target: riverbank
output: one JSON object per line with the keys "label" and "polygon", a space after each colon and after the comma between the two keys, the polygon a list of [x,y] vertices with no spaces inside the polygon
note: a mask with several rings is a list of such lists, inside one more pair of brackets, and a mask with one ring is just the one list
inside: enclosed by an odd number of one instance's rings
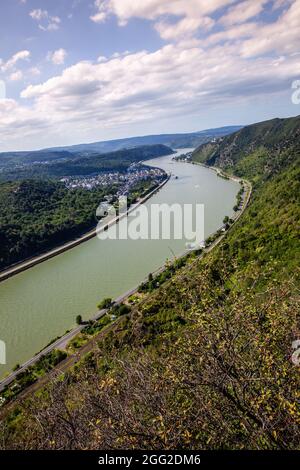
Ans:
{"label": "riverbank", "polygon": [[[11,372],[16,364],[23,364],[48,345],[55,338],[59,338],[64,332],[73,330],[76,317],[81,315],[84,321],[89,321],[96,313],[95,307],[101,299],[108,297],[114,299],[136,286],[151,273],[155,273],[158,268],[165,265],[167,259],[169,264],[184,253],[186,249],[185,240],[144,239],[134,240],[129,237],[123,240],[108,239],[102,242],[95,237],[89,241],[11,278],[0,284],[1,303],[0,307],[1,325],[0,339],[6,343],[7,364],[0,366],[1,377]],[[216,172],[196,166],[172,162],[172,156],[150,160],[148,165],[162,168],[165,172],[173,174],[169,182],[144,205],[150,210],[153,204],[195,204],[200,202],[205,205],[205,240],[221,227],[224,216],[233,214],[232,209],[236,201],[236,195],[239,188],[237,184],[217,177]],[[120,229],[127,224],[124,218],[120,223]],[[142,218],[147,224],[148,215]]]}
{"label": "riverbank", "polygon": [[[17,370],[0,382],[0,391],[2,391],[14,381],[20,373],[25,372],[27,368],[35,364],[39,359],[57,349],[65,349],[68,343],[79,334],[84,329],[86,325],[79,325],[48,346],[28,361],[27,361]],[[242,181],[246,186],[243,197],[242,207],[236,213],[232,223],[227,230],[222,231],[224,227],[220,227],[214,234],[210,235],[210,241],[202,251],[200,256],[202,257],[214,249],[224,238],[228,232],[241,216],[248,205],[252,191],[252,187],[251,183],[243,179],[236,177],[230,177],[236,181]],[[57,370],[63,372],[66,363],[70,367],[76,363],[79,357],[83,355],[87,348],[85,344],[84,346],[76,352],[76,354],[69,356],[58,366]],[[115,299],[115,304],[118,305],[127,300],[138,291],[140,284],[138,286]],[[97,312],[91,321],[96,321],[102,318],[107,312],[107,310],[102,310]],[[152,274],[155,276],[163,272],[166,268],[165,264]],[[183,254],[176,259],[184,258],[190,251],[191,254],[194,250],[185,250]],[[210,169],[219,170],[219,169],[208,167]],[[198,255],[195,261],[199,259]],[[94,342],[95,338],[90,341]]]}
{"label": "riverbank", "polygon": [[235,216],[233,220],[236,221],[240,216],[243,211],[244,211],[248,204],[252,193],[252,183],[244,178],[241,178],[227,173],[222,169],[218,167],[214,167],[207,165],[206,164],[194,161],[190,161],[178,160],[182,163],[186,163],[199,166],[215,171],[219,177],[236,182],[242,184],[246,186],[245,190],[246,196],[245,196],[247,200],[245,207],[244,208],[244,204],[242,209],[237,211]]}
{"label": "riverbank", "polygon": [[[103,232],[116,223],[118,223],[125,215],[124,213],[120,216],[118,216],[113,219],[105,226],[98,230],[95,228],[87,233],[76,239],[66,243],[45,253],[31,258],[15,265],[0,272],[0,283],[39,264],[71,249],[97,236],[97,234]],[[169,173],[162,183],[161,183],[142,198],[137,203],[132,205],[127,212],[128,214],[144,203],[161,189],[169,180],[171,176]]]}

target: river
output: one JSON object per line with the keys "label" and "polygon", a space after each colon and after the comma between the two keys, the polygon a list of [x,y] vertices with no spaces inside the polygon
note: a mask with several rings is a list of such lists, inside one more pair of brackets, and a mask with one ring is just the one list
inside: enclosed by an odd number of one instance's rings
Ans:
{"label": "river", "polygon": [[[86,320],[95,314],[97,304],[105,297],[115,298],[139,284],[151,272],[155,271],[169,259],[184,252],[186,240],[101,240],[94,238],[58,256],[0,283],[0,339],[6,343],[7,365],[0,365],[0,376],[11,370],[16,363],[22,363],[39,351],[54,338],[74,326],[76,315],[81,314]],[[145,203],[148,208],[152,203],[159,204],[163,203],[172,204],[203,203],[205,207],[205,238],[219,228],[225,215],[231,216],[239,186],[237,182],[220,178],[214,171],[200,166],[171,161],[173,156],[166,156],[146,162],[172,173],[171,178],[161,190]],[[183,149],[179,154],[192,149]]]}

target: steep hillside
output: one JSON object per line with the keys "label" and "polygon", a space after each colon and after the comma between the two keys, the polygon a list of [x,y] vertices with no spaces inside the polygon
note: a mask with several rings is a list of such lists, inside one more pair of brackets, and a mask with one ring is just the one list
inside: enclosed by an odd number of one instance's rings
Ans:
{"label": "steep hillside", "polygon": [[[133,302],[131,312],[120,317],[113,328],[109,328],[92,352],[71,372],[51,384],[41,393],[17,406],[2,423],[0,447],[18,449],[87,449],[138,448],[159,449],[300,449],[300,416],[299,401],[300,379],[299,368],[291,359],[293,341],[299,337],[299,236],[300,155],[297,140],[291,131],[297,132],[296,120],[280,121],[280,141],[278,124],[258,124],[244,134],[239,133],[217,144],[212,155],[206,148],[199,149],[195,156],[209,163],[214,162],[255,181],[253,196],[249,207],[218,248],[202,257],[197,253],[168,267],[167,274],[149,282],[143,289],[144,294]],[[258,151],[262,145],[266,150],[264,164],[260,165]],[[276,160],[270,161],[271,154],[276,147]],[[228,151],[235,141],[238,151]],[[254,139],[247,138],[251,132]],[[267,130],[267,139],[262,139]]]}
{"label": "steep hillside", "polygon": [[280,171],[282,163],[288,165],[289,153],[284,150],[300,148],[300,116],[287,119],[275,119],[245,127],[237,132],[228,136],[219,139],[214,143],[205,144],[196,149],[193,156],[193,160],[210,165],[214,165],[228,170],[233,169],[237,175],[246,175],[257,179],[263,173],[268,174],[276,170],[276,165]]}

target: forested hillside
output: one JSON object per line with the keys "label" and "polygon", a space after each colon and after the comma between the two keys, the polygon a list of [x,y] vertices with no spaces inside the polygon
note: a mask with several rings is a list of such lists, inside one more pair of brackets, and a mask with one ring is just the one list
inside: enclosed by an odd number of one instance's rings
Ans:
{"label": "forested hillside", "polygon": [[[25,259],[49,250],[75,238],[92,229],[97,225],[96,209],[106,196],[113,197],[119,188],[119,184],[110,184],[106,186],[97,186],[90,190],[81,188],[67,189],[63,183],[49,180],[23,180],[14,182],[0,183],[0,270]],[[128,199],[129,203],[139,195],[152,188],[155,182],[150,179],[138,182],[132,187]]]}
{"label": "forested hillside", "polygon": [[[148,159],[171,154],[173,150],[163,145],[153,145],[99,155],[77,156],[68,152],[25,152],[17,153],[12,156],[5,154],[0,155],[0,270],[34,255],[46,251],[71,239],[94,227],[97,222],[95,215],[97,207],[106,195],[114,196],[117,189],[114,184],[108,182],[108,186],[95,187],[91,190],[78,188],[70,190],[57,180],[65,176],[87,176],[103,174],[113,172],[125,173],[133,163]],[[143,180],[137,191],[142,193],[153,184]]]}
{"label": "forested hillside", "polygon": [[96,225],[95,213],[99,203],[109,191],[113,192],[113,188],[100,189],[98,188],[92,191],[87,191],[83,189],[67,190],[62,183],[47,181],[38,181],[27,180],[19,182],[0,184],[0,269],[62,243]]}
{"label": "forested hillside", "polygon": [[215,142],[202,145],[194,151],[193,160],[211,165],[215,165],[223,168],[227,170],[233,169],[237,175],[247,175],[257,180],[262,174],[274,173],[277,164],[280,172],[282,164],[288,165],[289,151],[286,155],[284,151],[293,148],[299,149],[300,143],[300,116],[297,117],[286,119],[275,119],[247,126],[237,132],[225,137],[219,139]]}
{"label": "forested hillside", "polygon": [[0,444],[2,448],[25,449],[122,449],[126,448],[161,449],[300,449],[299,367],[291,361],[292,342],[299,337],[299,257],[300,183],[299,118],[252,125],[218,143],[200,148],[195,155],[195,159],[220,166],[253,181],[253,194],[249,207],[218,247],[203,257],[195,254],[168,268],[169,275],[150,282],[149,287],[132,305],[131,312],[122,316],[87,357],[71,372],[49,385],[45,391],[17,406],[2,423]]}
{"label": "forested hillside", "polygon": [[54,178],[60,178],[64,176],[72,176],[97,174],[112,171],[118,171],[122,172],[126,171],[131,164],[145,160],[172,154],[172,149],[164,145],[149,145],[102,154],[90,152],[83,155],[77,153],[63,152],[47,152],[43,151],[39,152],[14,154],[13,158],[10,154],[4,154],[0,155],[0,181],[8,181],[29,179]]}

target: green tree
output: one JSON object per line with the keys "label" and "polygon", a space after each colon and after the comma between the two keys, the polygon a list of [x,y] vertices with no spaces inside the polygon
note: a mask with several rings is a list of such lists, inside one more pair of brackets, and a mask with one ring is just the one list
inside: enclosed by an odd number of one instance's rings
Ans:
{"label": "green tree", "polygon": [[113,304],[113,302],[111,298],[107,298],[103,299],[97,306],[99,310],[105,309],[109,309]]}

